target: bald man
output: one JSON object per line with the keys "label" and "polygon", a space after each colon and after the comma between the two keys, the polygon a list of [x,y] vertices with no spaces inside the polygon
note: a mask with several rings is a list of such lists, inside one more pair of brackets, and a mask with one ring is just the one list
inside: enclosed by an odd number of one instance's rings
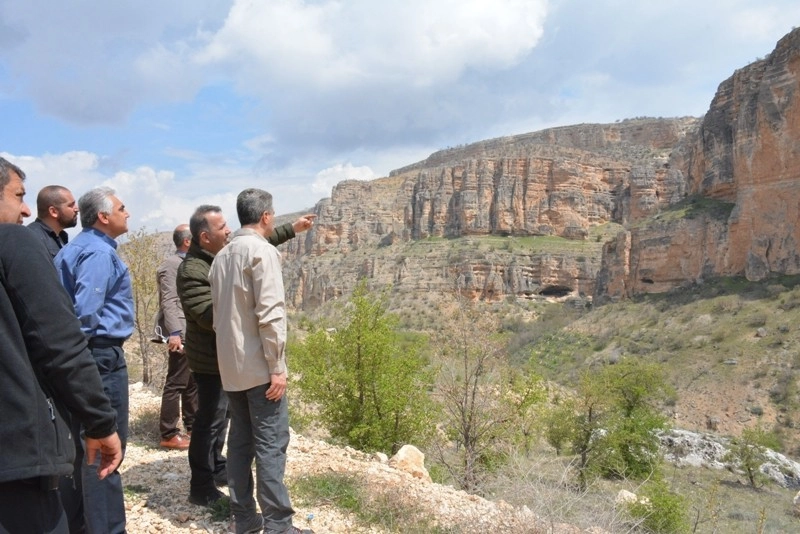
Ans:
{"label": "bald man", "polygon": [[[176,285],[177,270],[188,250],[191,242],[191,235],[188,223],[175,228],[172,239],[176,247],[175,253],[165,260],[157,270],[157,277],[160,307],[158,317],[158,326],[161,338],[166,338],[168,351],[168,370],[162,396],[160,419],[161,448],[188,450],[191,431],[198,405],[196,384],[190,372],[183,344],[185,329],[185,318],[177,292]],[[185,433],[181,433],[178,425],[182,415]]]}

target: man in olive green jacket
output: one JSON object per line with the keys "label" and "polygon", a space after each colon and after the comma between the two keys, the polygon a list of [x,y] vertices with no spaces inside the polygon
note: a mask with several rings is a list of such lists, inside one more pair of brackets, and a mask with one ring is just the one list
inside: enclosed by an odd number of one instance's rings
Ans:
{"label": "man in olive green jacket", "polygon": [[[178,268],[176,281],[177,289],[186,320],[186,328],[184,350],[197,387],[198,403],[188,454],[191,473],[189,501],[194,504],[205,506],[211,505],[225,495],[216,487],[227,485],[226,460],[222,453],[227,425],[226,417],[228,402],[222,388],[217,360],[216,337],[213,328],[213,307],[208,275],[213,258],[225,245],[231,232],[219,206],[203,205],[196,209],[190,220],[191,244],[184,260]],[[277,228],[269,238],[270,243],[276,246],[294,237],[312,226],[315,215],[309,214],[301,217],[293,223],[287,223]]]}

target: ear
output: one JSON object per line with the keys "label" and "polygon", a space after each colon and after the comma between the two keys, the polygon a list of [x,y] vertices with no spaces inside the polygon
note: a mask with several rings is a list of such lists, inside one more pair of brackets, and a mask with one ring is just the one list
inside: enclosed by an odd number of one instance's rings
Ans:
{"label": "ear", "polygon": [[109,222],[109,216],[108,214],[103,212],[99,212],[98,215],[98,221],[106,226]]}
{"label": "ear", "polygon": [[49,206],[48,208],[48,212],[51,217],[56,218],[57,218],[59,214],[58,209],[54,206]]}

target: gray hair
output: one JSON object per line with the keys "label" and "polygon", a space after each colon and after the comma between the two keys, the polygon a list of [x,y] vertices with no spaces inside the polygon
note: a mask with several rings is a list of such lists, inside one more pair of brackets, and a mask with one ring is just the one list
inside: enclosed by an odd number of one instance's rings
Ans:
{"label": "gray hair", "polygon": [[87,228],[91,227],[97,222],[99,213],[110,214],[113,209],[113,202],[111,198],[116,192],[110,187],[101,186],[90,190],[82,195],[78,202],[79,207],[81,224],[83,228]]}
{"label": "gray hair", "polygon": [[249,188],[241,192],[237,197],[236,208],[239,221],[242,226],[254,224],[258,223],[264,212],[273,213],[272,202],[272,195],[264,190],[253,188]]}
{"label": "gray hair", "polygon": [[20,180],[24,181],[26,176],[24,172],[18,167],[0,156],[0,193],[3,193],[5,186],[11,181],[11,172],[13,172],[19,176]]}
{"label": "gray hair", "polygon": [[201,232],[208,231],[210,230],[206,215],[209,213],[221,213],[222,209],[218,206],[212,205],[200,205],[195,211],[191,217],[189,223],[189,231],[194,242],[199,243],[199,237]]}
{"label": "gray hair", "polygon": [[181,247],[186,239],[191,237],[192,235],[189,228],[182,225],[174,230],[172,237],[173,242],[177,249]]}

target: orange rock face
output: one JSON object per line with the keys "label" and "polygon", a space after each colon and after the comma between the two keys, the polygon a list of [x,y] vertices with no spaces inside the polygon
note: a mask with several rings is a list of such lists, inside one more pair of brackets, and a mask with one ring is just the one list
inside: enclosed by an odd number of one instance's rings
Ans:
{"label": "orange rock face", "polygon": [[[797,274],[800,270],[800,162],[800,31],[795,30],[780,41],[771,55],[738,71],[721,85],[699,129],[687,139],[685,146],[673,153],[669,166],[684,177],[687,194],[724,201],[733,204],[729,214],[724,220],[700,212],[693,220],[674,218],[667,222],[646,218],[608,248],[597,290],[598,296],[617,298],[643,292],[659,292],[687,282],[696,282],[708,276],[743,275],[752,280],[760,280],[772,274]],[[632,212],[632,221],[652,214]],[[615,256],[621,249],[624,256]]]}
{"label": "orange rock face", "polygon": [[[800,65],[800,28],[781,39],[772,55],[739,70],[721,84],[705,118],[635,119],[605,125],[585,124],[490,140],[434,153],[427,159],[392,172],[390,176],[369,182],[345,181],[335,187],[331,197],[316,204],[317,221],[311,232],[285,245],[287,294],[294,305],[315,305],[348,293],[360,276],[414,291],[439,291],[462,279],[461,291],[473,298],[497,299],[510,295],[521,297],[549,292],[591,295],[601,300],[623,298],[645,292],[660,292],[715,276],[742,275],[757,281],[773,273],[800,274]],[[475,236],[554,236],[585,242],[594,226],[618,222],[625,230],[608,243],[584,254],[554,254],[515,250],[510,254],[454,257],[447,247],[422,259],[405,250],[402,257],[378,257],[372,252],[397,244]]]}

